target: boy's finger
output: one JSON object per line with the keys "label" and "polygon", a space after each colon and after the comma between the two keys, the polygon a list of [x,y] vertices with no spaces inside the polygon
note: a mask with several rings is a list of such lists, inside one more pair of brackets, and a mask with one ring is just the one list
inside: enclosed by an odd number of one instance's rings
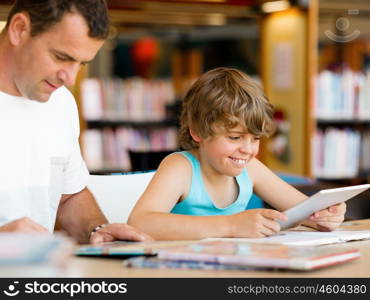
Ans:
{"label": "boy's finger", "polygon": [[329,211],[334,213],[338,213],[343,212],[346,210],[346,204],[344,203],[340,203],[336,205],[334,205],[328,208]]}
{"label": "boy's finger", "polygon": [[287,216],[284,214],[276,210],[270,209],[264,209],[263,208],[262,213],[263,216],[272,220],[287,220]]}

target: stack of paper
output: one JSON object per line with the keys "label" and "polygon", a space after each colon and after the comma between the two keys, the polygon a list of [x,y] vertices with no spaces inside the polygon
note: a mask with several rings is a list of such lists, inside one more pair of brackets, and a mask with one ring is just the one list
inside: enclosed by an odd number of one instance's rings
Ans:
{"label": "stack of paper", "polygon": [[358,231],[348,231],[338,230],[336,231],[328,232],[306,231],[282,231],[275,235],[263,238],[215,238],[205,239],[209,241],[213,240],[231,242],[229,241],[244,242],[252,243],[275,244],[279,244],[301,246],[313,246],[320,245],[341,243],[351,241],[359,240],[370,239],[370,230]]}

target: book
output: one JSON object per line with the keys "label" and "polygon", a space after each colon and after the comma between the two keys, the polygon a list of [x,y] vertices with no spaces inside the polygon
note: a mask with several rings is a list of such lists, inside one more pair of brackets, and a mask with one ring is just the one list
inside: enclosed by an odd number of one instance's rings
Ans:
{"label": "book", "polygon": [[164,249],[158,250],[158,258],[163,260],[182,261],[198,261],[211,263],[233,265],[266,268],[288,269],[297,270],[312,270],[347,262],[360,258],[360,250],[353,248],[345,248],[329,246],[315,247],[303,246],[292,246],[280,244],[264,244],[233,241],[201,241],[196,243]]}
{"label": "book", "polygon": [[94,171],[98,171],[103,169],[112,170],[122,169],[123,170],[131,170],[132,168],[130,160],[129,151],[143,152],[156,151],[173,151],[178,148],[177,143],[177,130],[175,127],[161,128],[143,127],[140,129],[131,128],[123,126],[119,126],[114,129],[107,127],[102,130],[98,129],[91,129],[85,130],[82,136],[83,153],[88,169]]}
{"label": "book", "polygon": [[314,246],[321,245],[342,243],[351,241],[362,240],[370,239],[370,230],[354,231],[337,230],[329,232],[307,231],[289,230],[287,231],[281,231],[277,234],[262,238],[209,238],[204,240],[210,241],[214,240],[223,241],[229,241],[244,242],[266,244],[281,244],[295,246]]}
{"label": "book", "polygon": [[343,129],[329,127],[324,130],[317,129],[313,136],[312,148],[315,159],[312,163],[312,166],[315,177],[326,178],[352,178],[358,174],[360,166],[360,153],[362,150],[362,143],[363,143],[360,131],[347,128]]}
{"label": "book", "polygon": [[112,242],[104,243],[97,245],[84,245],[78,246],[75,250],[75,255],[84,256],[125,256],[148,255],[154,255],[161,249],[170,247],[186,245],[195,241],[164,241],[142,242],[118,241]]}
{"label": "book", "polygon": [[156,256],[140,256],[128,258],[123,261],[123,266],[126,268],[138,268],[161,269],[189,269],[212,270],[254,270],[257,268],[249,266],[241,265],[223,264],[205,261],[196,261],[174,260],[169,260],[161,259]]}
{"label": "book", "polygon": [[369,86],[370,78],[370,69],[365,70],[365,72],[355,72],[346,67],[342,73],[333,72],[328,70],[324,70],[318,75],[316,81],[317,85],[317,97],[315,98],[314,109],[316,117],[320,119],[345,119],[352,120],[360,119],[369,120],[370,104],[369,100],[370,90]]}
{"label": "book", "polygon": [[69,263],[73,253],[73,241],[63,235],[55,234],[57,235],[34,233],[27,234],[25,233],[0,233],[0,277],[64,277],[70,274]]}

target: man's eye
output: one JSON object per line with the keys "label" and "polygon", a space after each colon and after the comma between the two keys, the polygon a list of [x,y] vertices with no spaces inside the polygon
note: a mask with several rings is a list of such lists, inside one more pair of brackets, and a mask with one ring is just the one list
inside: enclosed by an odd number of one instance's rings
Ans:
{"label": "man's eye", "polygon": [[60,61],[65,61],[68,59],[64,58],[66,57],[56,56],[56,59]]}

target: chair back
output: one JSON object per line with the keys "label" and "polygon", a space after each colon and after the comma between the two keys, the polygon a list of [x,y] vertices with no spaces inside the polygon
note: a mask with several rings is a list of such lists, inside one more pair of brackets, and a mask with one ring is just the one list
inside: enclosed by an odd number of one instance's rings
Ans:
{"label": "chair back", "polygon": [[149,183],[155,172],[156,171],[151,171],[147,172],[141,172],[127,173],[108,175],[90,175],[89,178],[88,187],[93,194],[104,214],[110,223],[117,222],[121,223],[123,222],[127,222],[128,217],[133,207],[144,191]]}

